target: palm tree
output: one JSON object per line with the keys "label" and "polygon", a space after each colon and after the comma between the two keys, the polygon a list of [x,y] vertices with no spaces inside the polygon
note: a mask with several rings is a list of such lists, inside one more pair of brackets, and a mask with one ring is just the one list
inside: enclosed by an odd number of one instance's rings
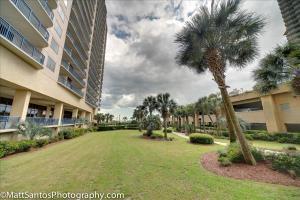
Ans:
{"label": "palm tree", "polygon": [[195,131],[196,128],[195,123],[196,123],[195,116],[196,111],[195,104],[188,104],[186,107],[187,118],[190,117],[192,117],[193,121],[193,128],[194,130],[192,131]]}
{"label": "palm tree", "polygon": [[123,121],[126,122],[128,118],[125,116],[124,118],[123,116]]}
{"label": "palm tree", "polygon": [[277,89],[279,84],[286,82],[290,82],[291,86],[294,91],[294,93],[300,95],[300,45],[296,44],[288,43],[282,46],[278,46],[274,51],[267,55],[260,61],[258,69],[254,70],[253,74],[255,79],[257,83],[254,88],[259,92],[264,94],[269,92],[274,89]]}
{"label": "palm tree", "polygon": [[105,115],[102,113],[97,113],[94,117],[94,118],[97,122],[97,126],[98,125],[103,121],[105,120]]}
{"label": "palm tree", "polygon": [[142,123],[143,119],[147,116],[147,109],[142,105],[137,106],[134,110],[133,115],[133,119],[136,119],[138,121],[139,125],[139,130],[142,131]]}
{"label": "palm tree", "polygon": [[182,31],[177,34],[175,42],[180,44],[180,49],[176,57],[177,64],[186,66],[195,70],[199,73],[204,73],[207,69],[212,73],[213,77],[219,88],[230,119],[234,126],[235,132],[239,141],[244,158],[246,163],[254,165],[257,164],[255,160],[237,119],[231,102],[229,96],[225,79],[226,63],[241,68],[254,59],[258,52],[257,45],[258,36],[265,24],[262,18],[251,13],[241,10],[240,6],[241,0],[229,0],[223,1],[216,5],[212,4],[210,12],[206,6],[202,6],[199,11],[185,26]]}
{"label": "palm tree", "polygon": [[174,115],[177,119],[178,127],[177,125],[178,130],[181,129],[182,123],[183,111],[182,113],[183,109],[183,106],[177,106],[176,111],[175,109]]}
{"label": "palm tree", "polygon": [[109,116],[109,120],[111,123],[114,117],[114,115],[110,114]]}
{"label": "palm tree", "polygon": [[162,119],[163,117],[164,134],[164,138],[167,139],[167,119],[170,115],[170,114],[174,112],[176,108],[176,104],[174,100],[172,99],[170,99],[170,95],[169,93],[166,93],[162,94],[158,94],[157,97],[157,106],[159,112],[160,112]]}
{"label": "palm tree", "polygon": [[104,114],[106,123],[108,123],[110,117],[110,113],[106,113]]}
{"label": "palm tree", "polygon": [[207,113],[207,97],[203,97],[199,99],[196,103],[196,107],[197,111],[201,113],[201,124],[204,132],[206,132],[205,125],[205,116]]}
{"label": "palm tree", "polygon": [[153,96],[149,96],[145,98],[143,104],[144,107],[147,108],[150,115],[151,117],[153,112],[153,111],[157,109],[157,102],[155,97]]}

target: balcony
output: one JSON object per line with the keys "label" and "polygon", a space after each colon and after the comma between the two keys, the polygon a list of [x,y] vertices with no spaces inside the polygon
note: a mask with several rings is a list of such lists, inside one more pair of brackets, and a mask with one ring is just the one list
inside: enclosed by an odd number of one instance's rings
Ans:
{"label": "balcony", "polygon": [[72,51],[71,49],[66,46],[64,46],[64,52],[65,52],[67,56],[69,61],[73,63],[80,71],[85,77],[86,72],[83,70],[87,67],[81,63],[73,56]]}
{"label": "balcony", "polygon": [[0,116],[0,130],[5,129],[17,129],[20,118],[21,117],[7,116]]}
{"label": "balcony", "polygon": [[31,8],[24,0],[1,0],[0,3],[0,7],[6,9],[1,9],[1,17],[13,26],[18,28],[18,29],[28,40],[32,44],[37,47],[43,48],[48,46],[49,33],[39,19],[35,14]]}
{"label": "balcony", "polygon": [[31,1],[26,1],[27,5],[31,7],[35,14],[42,23],[44,26],[48,27],[52,27],[53,25],[54,14],[53,14],[52,10],[49,6],[48,4],[48,0],[33,0],[35,1],[29,0]]}
{"label": "balcony", "polygon": [[85,55],[82,49],[78,46],[73,38],[69,32],[67,32],[67,39],[69,40],[65,40],[70,44],[76,49],[77,56],[78,55],[80,57],[84,64],[85,62],[86,64],[87,59],[88,58],[83,56]]}
{"label": "balcony", "polygon": [[58,81],[58,83],[62,85],[64,87],[68,89],[73,93],[78,96],[82,98],[83,96],[83,92],[78,88],[70,82],[64,77],[63,76],[59,76]]}
{"label": "balcony", "polygon": [[42,126],[51,126],[58,125],[58,119],[51,118],[39,117],[27,117],[26,120],[28,122]]}
{"label": "balcony", "polygon": [[37,69],[41,69],[43,68],[44,60],[45,56],[26,39],[17,31],[4,20],[0,17],[0,40],[1,44],[22,58],[27,62]]}
{"label": "balcony", "polygon": [[75,118],[64,118],[61,120],[61,124],[64,125],[72,125],[76,124],[77,119]]}
{"label": "balcony", "polygon": [[82,77],[74,70],[70,64],[69,64],[64,60],[63,59],[61,65],[66,72],[68,72],[68,74],[70,74],[74,80],[78,82],[82,87],[85,87],[85,82],[83,81],[83,77]]}

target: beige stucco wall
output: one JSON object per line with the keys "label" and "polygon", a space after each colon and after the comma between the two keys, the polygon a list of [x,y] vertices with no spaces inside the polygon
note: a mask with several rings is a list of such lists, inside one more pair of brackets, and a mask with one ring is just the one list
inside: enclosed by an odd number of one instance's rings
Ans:
{"label": "beige stucco wall", "polygon": [[44,70],[37,70],[25,62],[16,55],[11,52],[4,47],[0,45],[0,53],[1,57],[0,62],[0,76],[1,80],[0,84],[5,86],[6,82],[3,82],[3,80],[8,82],[13,83],[25,89],[31,90],[49,97],[56,99],[56,100],[89,112],[93,112],[93,108],[87,104],[85,102],[83,98],[79,98],[70,91],[59,85],[54,77],[49,76]]}

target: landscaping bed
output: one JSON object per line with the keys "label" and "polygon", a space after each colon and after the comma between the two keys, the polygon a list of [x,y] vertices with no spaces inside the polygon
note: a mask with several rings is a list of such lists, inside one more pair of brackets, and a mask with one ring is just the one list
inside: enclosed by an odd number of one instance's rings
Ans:
{"label": "landscaping bed", "polygon": [[300,187],[300,179],[296,178],[294,179],[287,174],[285,174],[272,170],[270,164],[266,162],[260,162],[255,166],[248,165],[243,163],[235,163],[227,167],[222,167],[218,161],[218,154],[214,152],[210,152],[203,155],[201,159],[201,163],[203,167],[207,170],[219,175],[232,178],[244,180],[245,179],[268,183],[285,185],[288,186],[295,186]]}

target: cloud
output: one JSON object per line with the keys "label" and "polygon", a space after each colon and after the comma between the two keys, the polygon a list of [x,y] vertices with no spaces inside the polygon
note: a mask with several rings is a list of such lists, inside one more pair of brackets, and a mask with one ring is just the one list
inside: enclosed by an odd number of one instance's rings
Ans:
{"label": "cloud", "polygon": [[[197,1],[178,0],[158,1],[141,0],[137,1],[131,0],[110,0],[106,1],[108,13],[108,31],[103,90],[101,109],[106,112],[131,116],[133,108],[142,102],[145,97],[149,95],[155,95],[162,92],[169,92],[174,99],[180,104],[184,104],[196,101],[200,97],[218,91],[217,87],[211,76],[208,72],[200,75],[184,67],[178,66],[175,62],[174,58],[176,53],[177,47],[174,41],[175,35],[184,25],[184,21],[188,20],[196,11],[199,6],[203,4],[209,4],[209,0]],[[270,51],[277,43],[281,43],[286,40],[283,35],[285,29],[282,20],[279,8],[276,1],[266,1],[262,4],[260,0],[244,1],[243,8],[255,12],[264,16],[268,19],[268,23],[263,34],[260,39],[260,44],[261,56]],[[227,73],[227,82],[233,88],[238,88],[251,89],[254,83],[250,73],[257,65],[257,61],[249,64],[246,68],[241,70],[233,69],[228,69]]]}

